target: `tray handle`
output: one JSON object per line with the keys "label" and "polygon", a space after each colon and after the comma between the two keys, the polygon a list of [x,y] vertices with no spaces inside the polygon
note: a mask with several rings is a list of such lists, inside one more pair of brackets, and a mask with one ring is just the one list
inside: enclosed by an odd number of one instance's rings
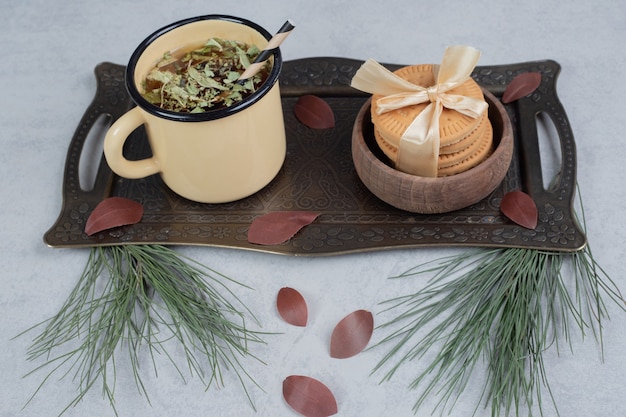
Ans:
{"label": "tray handle", "polygon": [[[576,178],[577,165],[576,148],[573,132],[564,108],[558,97],[556,86],[561,67],[557,62],[549,60],[532,64],[527,70],[539,71],[542,75],[541,86],[532,94],[513,103],[518,119],[517,143],[519,147],[520,157],[523,161],[521,177],[525,191],[531,195],[539,207],[540,219],[549,230],[548,237],[552,239],[564,239],[571,240],[572,251],[584,248],[587,242],[584,231],[577,220],[574,201],[577,183]],[[556,139],[550,137],[551,133],[547,133],[548,137],[541,138],[539,134],[539,116],[546,116],[554,127],[560,147],[560,162],[556,162],[556,174],[550,183],[544,186],[546,178],[542,168],[542,158],[550,156],[541,154],[540,141]],[[569,218],[569,223],[563,220]]]}
{"label": "tray handle", "polygon": [[[82,189],[81,184],[80,163],[86,142],[93,128],[103,115],[107,116],[111,124],[134,106],[125,89],[125,67],[114,63],[104,62],[96,66],[94,72],[97,84],[94,98],[85,111],[74,133],[68,148],[63,177],[62,202],[62,208],[56,224],[44,235],[44,242],[53,247],[58,239],[56,229],[63,218],[86,216],[96,204],[109,194],[113,178],[112,173],[105,160],[103,155],[100,157],[92,188],[88,190]],[[77,236],[70,236],[70,238],[77,238]]]}
{"label": "tray handle", "polygon": [[[520,153],[525,162],[522,166],[528,167],[527,171],[522,173],[523,184],[528,193],[539,200],[560,201],[571,203],[575,195],[576,181],[576,148],[572,130],[565,111],[557,96],[556,83],[560,70],[560,65],[553,61],[547,61],[538,69],[542,74],[542,83],[535,93],[516,102],[516,110],[519,121],[518,125],[526,127],[518,130]],[[542,168],[542,158],[548,155],[541,155],[539,128],[538,119],[542,115],[546,117],[552,122],[560,144],[560,164],[553,182],[548,187],[544,186],[545,180]]]}
{"label": "tray handle", "polygon": [[[94,186],[90,190],[83,189],[80,185],[80,176],[79,167],[87,139],[101,116],[107,116],[110,125],[133,107],[125,88],[125,66],[104,62],[96,66],[94,72],[97,81],[96,94],[82,117],[70,143],[66,160],[64,179],[65,188],[63,193],[65,199],[77,197],[82,200],[89,200],[95,198],[99,200],[110,190],[111,171],[102,155],[95,178]],[[101,138],[93,138],[97,140],[103,140],[104,134]]]}

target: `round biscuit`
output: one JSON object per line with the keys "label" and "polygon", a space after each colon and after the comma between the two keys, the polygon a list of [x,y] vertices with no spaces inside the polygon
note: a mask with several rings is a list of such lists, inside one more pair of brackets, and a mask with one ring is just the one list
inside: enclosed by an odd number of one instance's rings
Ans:
{"label": "round biscuit", "polygon": [[[493,140],[493,131],[490,121],[487,119],[485,123],[485,128],[480,136],[467,148],[454,154],[440,154],[438,161],[438,176],[447,176],[462,172],[482,162],[489,153]],[[379,147],[388,158],[394,163],[397,159],[398,149],[383,138],[380,134],[377,129],[373,129],[376,142]]]}
{"label": "round biscuit", "polygon": [[471,132],[467,136],[452,144],[444,146],[440,146],[440,155],[444,154],[451,154],[459,152],[465,149],[470,146],[482,136],[487,126],[488,118],[487,111],[480,118],[478,126]]}
{"label": "round biscuit", "polygon": [[476,153],[482,148],[485,141],[485,135],[484,128],[480,135],[476,135],[471,143],[465,148],[453,153],[443,154],[440,152],[438,160],[438,168],[440,169],[450,167],[455,165],[465,160]]}
{"label": "round biscuit", "polygon": [[[381,114],[377,114],[377,100],[383,96],[374,94],[372,98],[371,112],[373,124],[376,126],[383,138],[397,147],[401,136],[412,122],[427,106],[429,102],[408,106]],[[458,142],[476,128],[480,120],[462,114],[455,110],[444,108],[440,118],[440,146],[446,146]],[[434,85],[433,64],[421,64],[402,68],[394,72],[399,76],[417,85],[428,87]],[[448,92],[448,94],[461,95],[484,100],[483,94],[479,85],[470,77],[464,83]]]}
{"label": "round biscuit", "polygon": [[374,128],[374,134],[376,142],[379,147],[388,158],[395,164],[397,157],[398,149],[385,140],[380,134],[377,129]]}
{"label": "round biscuit", "polygon": [[438,170],[438,177],[454,175],[468,170],[478,165],[486,159],[491,154],[493,145],[493,131],[490,121],[488,127],[485,131],[481,140],[480,139],[481,146],[472,154],[460,162],[454,165],[446,167],[440,167]]}

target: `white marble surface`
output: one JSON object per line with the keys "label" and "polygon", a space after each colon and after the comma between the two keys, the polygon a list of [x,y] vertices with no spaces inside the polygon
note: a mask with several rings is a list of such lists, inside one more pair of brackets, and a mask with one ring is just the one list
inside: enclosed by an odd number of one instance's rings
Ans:
{"label": "white marble surface", "polygon": [[[34,365],[25,360],[29,337],[12,340],[15,335],[56,312],[76,281],[87,259],[88,250],[50,249],[43,244],[42,236],[55,220],[61,205],[61,180],[67,145],[95,90],[93,67],[102,60],[125,64],[137,44],[156,28],[182,18],[211,13],[233,14],[253,20],[272,31],[289,17],[299,25],[282,49],[286,60],[314,56],[372,57],[383,62],[437,62],[447,44],[470,44],[484,51],[480,64],[502,64],[550,58],[560,62],[563,68],[557,87],[573,128],[578,148],[578,177],[586,207],[589,240],[598,260],[622,289],[626,289],[626,224],[623,220],[625,203],[624,125],[626,121],[626,85],[624,81],[626,25],[626,4],[620,0],[598,2],[545,0],[511,1],[385,1],[323,0],[304,2],[274,0],[223,2],[189,0],[185,2],[108,0],[103,2],[34,0],[18,2],[4,0],[0,28],[2,63],[0,103],[2,225],[0,229],[0,305],[2,309],[0,352],[0,416],[54,416],[77,394],[72,379],[50,380],[27,407],[22,408],[39,383],[42,375],[23,377]],[[389,282],[386,278],[421,262],[453,251],[426,249],[307,259],[294,258],[224,249],[180,248],[182,252],[256,288],[239,294],[259,316],[264,330],[284,333],[270,338],[254,352],[267,361],[267,366],[250,365],[249,369],[266,392],[252,388],[256,415],[246,402],[236,382],[228,377],[227,388],[205,390],[195,377],[185,384],[163,360],[156,378],[147,363],[142,372],[152,404],[138,393],[121,351],[115,392],[119,416],[294,416],[281,397],[281,382],[289,374],[306,374],[324,381],[335,393],[342,417],[411,416],[412,394],[405,388],[412,371],[408,367],[391,382],[379,385],[378,378],[367,376],[382,352],[374,350],[345,361],[331,360],[327,346],[332,328],[343,315],[360,308],[380,312],[379,301],[420,288],[421,281]],[[611,304],[607,305],[613,319],[604,324],[604,363],[594,339],[574,337],[572,354],[568,349],[545,351],[546,368],[562,417],[626,416],[626,315]],[[274,310],[274,296],[283,285],[300,289],[310,304],[310,324],[303,329],[286,326]],[[115,415],[97,386],[67,416],[110,416]],[[471,385],[450,415],[469,416],[480,394],[479,385]],[[546,416],[555,415],[546,396]],[[476,416],[490,416],[489,410],[478,409]],[[430,404],[419,415],[430,415]]]}

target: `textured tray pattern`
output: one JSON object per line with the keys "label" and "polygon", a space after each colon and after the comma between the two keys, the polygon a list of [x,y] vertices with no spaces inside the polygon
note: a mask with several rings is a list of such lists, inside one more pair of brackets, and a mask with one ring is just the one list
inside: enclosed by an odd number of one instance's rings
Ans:
{"label": "textured tray pattern", "polygon": [[[274,181],[255,195],[233,203],[215,205],[194,203],[178,196],[165,187],[157,175],[136,181],[115,176],[101,157],[93,190],[81,190],[78,167],[85,142],[96,120],[104,113],[113,122],[132,106],[124,87],[124,66],[104,62],[96,67],[97,89],[95,97],[79,124],[68,151],[63,182],[63,206],[57,221],[44,236],[44,241],[52,247],[83,247],[104,245],[156,243],[219,246],[295,255],[325,255],[385,249],[430,246],[528,247],[562,251],[576,251],[585,245],[585,236],[575,222],[572,205],[575,190],[576,166],[575,143],[567,117],[556,93],[555,86],[560,67],[555,61],[539,61],[510,65],[477,67],[473,75],[478,82],[499,97],[513,77],[529,70],[542,72],[542,84],[532,95],[507,106],[515,131],[516,147],[511,167],[500,187],[484,200],[463,210],[440,215],[418,215],[397,210],[373,196],[356,175],[351,157],[350,143],[354,118],[368,96],[349,87],[350,80],[363,61],[342,58],[309,58],[286,62],[280,79],[288,144],[288,153],[284,166]],[[256,216],[278,210],[313,210],[322,213],[319,218],[286,243],[274,246],[260,246],[247,243],[247,229]],[[113,195],[131,198],[141,202],[146,210],[139,224],[103,232],[91,237],[83,233],[85,222],[91,211],[102,199]],[[560,142],[561,164],[559,177],[547,191],[543,186],[536,119],[536,113],[544,113],[553,121]],[[501,215],[498,206],[504,193],[520,188],[532,195],[539,208],[539,226],[534,230],[527,230],[512,223]],[[312,94],[325,98],[335,113],[337,123],[335,129],[313,130],[299,123],[293,113],[294,103],[303,94]],[[130,158],[141,158],[150,152],[144,133],[140,127],[127,143],[126,155]]]}

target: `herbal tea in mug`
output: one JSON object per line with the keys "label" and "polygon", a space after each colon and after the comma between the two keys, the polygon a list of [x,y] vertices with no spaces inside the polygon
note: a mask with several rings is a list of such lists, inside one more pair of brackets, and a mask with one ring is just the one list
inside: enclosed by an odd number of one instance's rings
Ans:
{"label": "herbal tea in mug", "polygon": [[248,97],[262,85],[269,75],[272,65],[267,61],[257,74],[241,83],[236,82],[260,53],[260,49],[255,45],[249,45],[240,41],[211,38],[202,46],[177,55],[167,52],[145,78],[142,96],[151,103],[167,110],[192,113],[209,111],[221,107],[227,107]]}
{"label": "herbal tea in mug", "polygon": [[[243,82],[237,81],[244,70],[268,44],[271,34],[253,22],[232,16],[208,15],[184,20],[159,29],[141,43],[132,55],[126,70],[126,83],[129,94],[137,105],[114,123],[104,139],[104,154],[111,169],[121,177],[135,179],[158,174],[172,191],[190,200],[206,203],[231,202],[251,195],[263,188],[278,174],[286,155],[286,140],[278,79],[282,65],[280,50],[275,48],[259,73]],[[125,140],[140,126],[144,127],[152,153],[150,158],[135,161],[124,158],[123,151]]]}

